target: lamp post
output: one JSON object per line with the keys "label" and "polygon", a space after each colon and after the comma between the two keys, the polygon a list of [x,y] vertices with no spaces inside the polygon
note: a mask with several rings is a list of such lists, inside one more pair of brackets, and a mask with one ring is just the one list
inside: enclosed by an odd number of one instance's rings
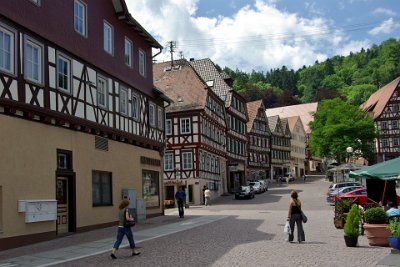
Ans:
{"label": "lamp post", "polygon": [[348,147],[347,146],[346,151],[348,154],[348,161],[346,162],[350,163],[351,161],[351,157],[353,152],[353,148],[352,147]]}

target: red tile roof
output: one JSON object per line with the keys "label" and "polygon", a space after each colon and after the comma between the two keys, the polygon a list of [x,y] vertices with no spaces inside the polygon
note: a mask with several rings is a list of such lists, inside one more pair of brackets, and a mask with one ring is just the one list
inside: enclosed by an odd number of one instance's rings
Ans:
{"label": "red tile roof", "polygon": [[372,114],[374,119],[378,118],[381,114],[396,88],[399,86],[400,78],[400,77],[399,77],[394,80],[380,89],[370,96],[368,100],[364,103],[361,106],[362,109]]}

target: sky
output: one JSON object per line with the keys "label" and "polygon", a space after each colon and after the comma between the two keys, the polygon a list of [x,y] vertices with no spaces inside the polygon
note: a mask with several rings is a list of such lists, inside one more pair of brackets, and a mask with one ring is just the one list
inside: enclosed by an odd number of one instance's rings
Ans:
{"label": "sky", "polygon": [[198,59],[209,58],[220,66],[249,72],[253,70],[266,72],[283,66],[296,70],[304,66],[313,65],[317,60],[321,62],[336,55],[343,55],[369,48],[374,44],[378,45],[390,38],[400,39],[400,0],[210,0],[126,0],[129,12],[164,48],[162,53],[155,58],[156,62],[170,61],[169,42],[176,41],[174,60],[181,57]]}

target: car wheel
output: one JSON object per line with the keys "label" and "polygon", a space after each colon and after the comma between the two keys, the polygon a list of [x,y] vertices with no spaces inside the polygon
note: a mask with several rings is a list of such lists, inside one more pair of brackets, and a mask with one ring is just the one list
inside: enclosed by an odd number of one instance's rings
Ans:
{"label": "car wheel", "polygon": [[254,197],[254,195],[251,195],[252,200]]}
{"label": "car wheel", "polygon": [[236,201],[238,198],[236,195],[235,197]]}

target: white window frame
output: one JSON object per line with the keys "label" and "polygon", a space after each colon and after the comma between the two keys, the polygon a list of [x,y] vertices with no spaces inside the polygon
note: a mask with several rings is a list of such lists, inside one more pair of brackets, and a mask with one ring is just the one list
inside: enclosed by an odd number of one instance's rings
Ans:
{"label": "white window frame", "polygon": [[133,57],[133,44],[131,40],[126,37],[125,36],[124,47],[124,61],[127,66],[131,68],[133,67],[132,61]]}
{"label": "white window frame", "polygon": [[157,109],[157,124],[159,129],[163,129],[163,122],[164,120],[163,109],[159,107]]}
{"label": "white window frame", "polygon": [[[71,93],[71,60],[61,54],[57,54],[57,71],[56,75],[57,81],[57,88],[61,90],[66,92]],[[60,73],[60,69],[59,60],[63,61],[67,66],[66,73]],[[61,86],[60,85],[60,75],[62,75],[66,77],[66,88]]]}
{"label": "white window frame", "polygon": [[191,132],[191,122],[190,118],[181,118],[180,121],[180,133],[183,134],[190,134]]}
{"label": "white window frame", "polygon": [[182,152],[182,169],[185,170],[189,170],[193,169],[193,152],[191,151],[186,151]]}
{"label": "white window frame", "polygon": [[[108,105],[108,79],[102,76],[98,75],[97,78],[97,91],[96,89],[97,95],[97,105],[100,107],[107,109]],[[104,103],[101,103],[100,100],[101,99],[100,96],[101,94],[104,95]],[[104,84],[104,88],[100,88],[100,84]],[[99,90],[102,89],[101,91]]]}
{"label": "white window frame", "polygon": [[[10,42],[9,47],[7,47],[9,51],[5,50],[3,44],[0,44],[1,45],[0,50],[0,54],[2,54],[3,58],[3,62],[0,62],[0,71],[15,75],[15,64],[16,60],[15,58],[15,54],[16,48],[15,50],[16,41],[15,43],[16,36],[17,36],[15,31],[3,26],[3,24],[0,24],[0,32],[4,35],[8,35],[10,38]],[[4,61],[6,57],[6,53],[9,53],[9,64],[10,64],[9,68],[6,67]]]}
{"label": "white window frame", "polygon": [[136,120],[140,119],[139,118],[139,116],[140,104],[139,95],[135,93],[132,93],[132,118]]}
{"label": "white window frame", "polygon": [[172,135],[172,120],[170,119],[166,119],[165,126],[165,134],[168,135]]}
{"label": "white window frame", "polygon": [[156,106],[155,104],[150,102],[149,105],[149,124],[154,127],[156,123]]}
{"label": "white window frame", "polygon": [[140,48],[139,53],[139,74],[144,77],[146,77],[146,53],[142,50]]}
{"label": "white window frame", "polygon": [[105,51],[110,54],[113,55],[114,46],[114,42],[113,37],[114,39],[113,27],[111,24],[104,20],[103,25],[103,45],[104,51]]}
{"label": "white window frame", "polygon": [[[42,84],[43,80],[43,45],[37,42],[29,37],[25,36],[24,43],[24,78],[27,80],[38,84]],[[31,58],[30,57],[29,59],[27,55],[28,47],[30,47],[37,50],[37,53],[36,58],[33,54]],[[32,70],[32,74],[28,72],[28,67],[31,66]],[[33,68],[37,68],[37,74],[33,72],[35,72]],[[37,75],[37,77],[33,77],[36,76]]]}
{"label": "white window frame", "polygon": [[164,170],[167,171],[173,171],[174,169],[174,154],[169,152],[170,153],[165,153],[164,160]]}
{"label": "white window frame", "polygon": [[[85,3],[79,0],[75,0],[73,9],[74,17],[73,21],[74,25],[73,25],[75,32],[76,32],[85,37],[87,36],[87,7]],[[78,7],[83,11],[82,14],[77,14],[75,8]]]}
{"label": "white window frame", "polygon": [[128,115],[128,90],[124,87],[120,86],[119,95],[119,109],[120,113],[124,115]]}
{"label": "white window frame", "polygon": [[400,145],[400,138],[393,138],[393,147],[399,147]]}

